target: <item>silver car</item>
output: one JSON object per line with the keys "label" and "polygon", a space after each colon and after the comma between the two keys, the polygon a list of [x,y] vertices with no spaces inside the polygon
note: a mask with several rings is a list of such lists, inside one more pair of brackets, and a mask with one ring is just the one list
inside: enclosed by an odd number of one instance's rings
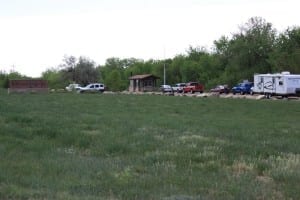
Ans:
{"label": "silver car", "polygon": [[168,92],[173,92],[173,90],[171,86],[169,85],[161,85],[160,88],[161,92],[165,93]]}

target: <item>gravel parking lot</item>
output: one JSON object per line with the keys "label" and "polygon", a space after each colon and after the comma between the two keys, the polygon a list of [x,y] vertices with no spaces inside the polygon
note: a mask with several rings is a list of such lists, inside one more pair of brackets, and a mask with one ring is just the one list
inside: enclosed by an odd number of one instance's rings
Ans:
{"label": "gravel parking lot", "polygon": [[[172,93],[152,92],[130,92],[126,91],[122,92],[115,92],[105,91],[104,94],[122,94],[141,95],[162,95],[167,96],[186,97],[205,98],[223,98],[242,99],[248,99],[257,100],[266,99],[265,95],[256,94],[252,95],[244,95],[236,94],[234,95],[230,93],[231,94],[227,94],[207,93],[196,93],[192,94],[188,93]],[[300,97],[293,97],[283,98],[280,96],[274,96],[269,99],[271,100],[296,100],[300,101]]]}

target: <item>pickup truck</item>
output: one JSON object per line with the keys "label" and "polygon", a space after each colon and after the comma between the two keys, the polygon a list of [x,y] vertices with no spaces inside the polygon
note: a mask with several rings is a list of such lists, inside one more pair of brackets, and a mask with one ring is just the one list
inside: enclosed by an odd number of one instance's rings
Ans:
{"label": "pickup truck", "polygon": [[240,83],[232,88],[232,93],[234,94],[239,93],[243,95],[244,94],[251,94],[251,88],[253,87],[253,83],[251,82],[246,82],[244,83]]}
{"label": "pickup truck", "polygon": [[198,92],[203,93],[204,90],[204,86],[201,84],[197,82],[190,82],[185,84],[187,85],[184,87],[183,88],[183,92],[185,93],[189,93],[187,92],[193,93]]}

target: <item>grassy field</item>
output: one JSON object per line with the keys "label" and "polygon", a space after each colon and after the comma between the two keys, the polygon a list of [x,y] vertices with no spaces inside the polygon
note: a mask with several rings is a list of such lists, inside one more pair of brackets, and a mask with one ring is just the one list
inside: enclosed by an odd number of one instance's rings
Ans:
{"label": "grassy field", "polygon": [[91,199],[161,199],[165,200],[224,199],[300,199],[300,102],[283,100],[279,101],[259,100],[261,101],[249,100],[140,95],[68,94],[52,94],[44,95],[34,94],[20,95],[16,94],[8,95],[2,92],[0,96],[0,199]]}

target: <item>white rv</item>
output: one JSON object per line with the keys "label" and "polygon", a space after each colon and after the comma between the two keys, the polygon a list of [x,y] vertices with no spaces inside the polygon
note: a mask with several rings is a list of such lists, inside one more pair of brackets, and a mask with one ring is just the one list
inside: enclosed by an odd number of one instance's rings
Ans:
{"label": "white rv", "polygon": [[272,95],[287,96],[300,96],[300,74],[291,74],[288,72],[281,72],[283,73],[269,74],[255,74],[254,77],[254,82],[253,93],[257,93],[264,94],[268,96]]}

